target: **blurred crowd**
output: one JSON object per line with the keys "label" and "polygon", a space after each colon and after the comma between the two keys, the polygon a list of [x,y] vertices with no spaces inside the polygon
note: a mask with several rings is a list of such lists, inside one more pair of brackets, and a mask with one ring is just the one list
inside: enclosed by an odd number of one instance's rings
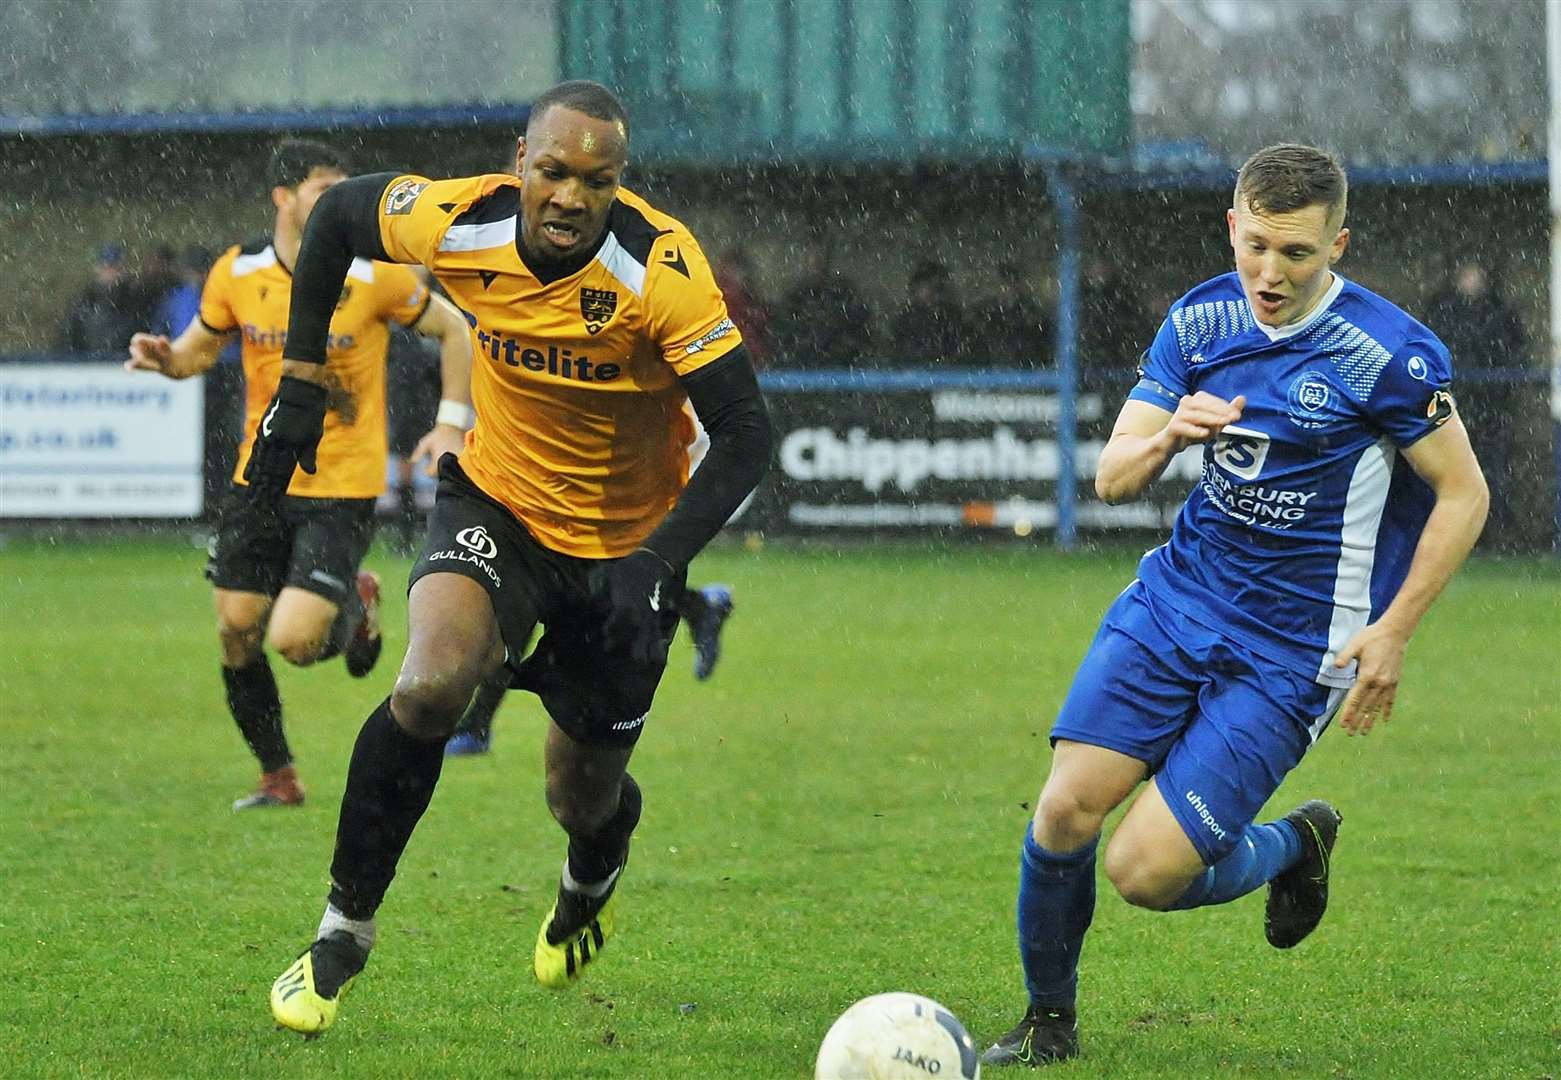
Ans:
{"label": "blurred crowd", "polygon": [[[971,287],[947,264],[930,258],[913,264],[904,281],[904,299],[885,310],[875,309],[852,276],[840,268],[827,241],[814,240],[801,252],[799,276],[778,284],[761,280],[749,251],[739,245],[720,252],[711,264],[730,311],[760,368],[803,370],[951,366],[969,369],[1043,369],[1052,366],[1054,347],[1053,289],[1038,288],[1034,269],[1009,260],[987,268],[986,285]],[[201,285],[213,256],[207,249],[156,247],[132,270],[122,246],[108,243],[98,250],[89,281],[70,304],[60,325],[58,345],[67,352],[122,351],[131,333],[145,329],[175,336],[198,311]],[[1094,263],[1084,282],[1081,357],[1110,357],[1113,370],[1129,370],[1162,313],[1129,311],[1106,263]]]}
{"label": "blurred crowd", "polygon": [[[732,316],[760,370],[880,370],[939,367],[967,370],[1046,370],[1055,363],[1055,291],[1050,264],[1037,268],[1006,260],[989,267],[979,289],[943,262],[929,259],[916,262],[905,277],[903,301],[887,310],[876,310],[825,239],[813,239],[800,252],[798,276],[777,288],[759,278],[749,250],[737,245],[718,252],[711,265]],[[1452,351],[1460,378],[1460,406],[1495,495],[1507,480],[1513,450],[1510,418],[1525,387],[1480,373],[1529,365],[1523,324],[1491,269],[1475,257],[1459,259],[1419,314]],[[156,247],[132,270],[121,245],[108,243],[97,250],[90,279],[69,305],[61,322],[58,345],[67,353],[122,352],[131,334],[145,328],[174,337],[198,314],[201,287],[214,254],[202,247]],[[1109,258],[1085,258],[1081,269],[1076,360],[1080,390],[1121,396],[1131,384],[1138,355],[1148,346],[1175,295],[1129,286]],[[431,422],[439,394],[437,352],[411,332],[392,335],[388,385],[391,449],[398,473],[393,497],[409,522],[415,516],[412,469],[404,457]],[[210,483],[223,483],[241,434],[243,378],[236,341],[208,375],[206,427]],[[1505,512],[1506,499],[1493,498],[1493,519]]]}

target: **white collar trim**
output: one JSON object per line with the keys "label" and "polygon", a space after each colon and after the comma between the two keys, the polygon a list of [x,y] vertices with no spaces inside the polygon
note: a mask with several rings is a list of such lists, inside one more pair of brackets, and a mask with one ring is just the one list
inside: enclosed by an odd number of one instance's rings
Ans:
{"label": "white collar trim", "polygon": [[1249,300],[1243,295],[1256,326],[1273,343],[1293,337],[1308,329],[1324,315],[1337,298],[1346,283],[1346,279],[1337,273],[1330,271],[1333,281],[1330,287],[1308,316],[1299,321],[1290,323],[1276,328],[1270,327],[1258,320]]}

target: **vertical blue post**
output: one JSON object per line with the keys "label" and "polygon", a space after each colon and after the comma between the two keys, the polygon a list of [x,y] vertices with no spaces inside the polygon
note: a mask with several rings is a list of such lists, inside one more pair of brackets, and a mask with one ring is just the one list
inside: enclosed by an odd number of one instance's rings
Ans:
{"label": "vertical blue post", "polygon": [[1059,411],[1057,429],[1059,472],[1056,489],[1057,519],[1055,542],[1059,550],[1072,550],[1076,543],[1077,344],[1078,332],[1080,245],[1079,209],[1075,189],[1058,164],[1051,162],[1044,165],[1048,191],[1058,216],[1059,238],[1056,359],[1059,382]]}
{"label": "vertical blue post", "polygon": [[[1561,556],[1561,362],[1553,361],[1551,371],[1551,392],[1550,396],[1553,433],[1554,461],[1554,516],[1552,538],[1552,552]],[[1558,302],[1553,298],[1552,303]]]}

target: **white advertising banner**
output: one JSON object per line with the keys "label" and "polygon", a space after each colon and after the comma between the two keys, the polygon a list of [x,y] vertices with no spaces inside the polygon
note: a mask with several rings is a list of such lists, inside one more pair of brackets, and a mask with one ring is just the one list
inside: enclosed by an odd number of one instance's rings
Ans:
{"label": "white advertising banner", "polygon": [[174,381],[146,373],[132,374],[113,364],[27,364],[0,365],[0,518],[191,517],[202,510],[203,380]]}

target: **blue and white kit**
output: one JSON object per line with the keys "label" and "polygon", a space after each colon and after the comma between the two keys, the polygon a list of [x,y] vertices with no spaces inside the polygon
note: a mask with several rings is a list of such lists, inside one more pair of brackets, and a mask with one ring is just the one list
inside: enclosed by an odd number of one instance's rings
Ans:
{"label": "blue and white kit", "polygon": [[[1332,666],[1338,650],[1388,606],[1404,579],[1434,498],[1430,489],[1409,467],[1400,453],[1453,416],[1451,358],[1436,335],[1391,303],[1338,275],[1310,317],[1277,330],[1257,322],[1234,272],[1200,284],[1175,303],[1145,357],[1131,398],[1174,412],[1181,397],[1204,390],[1228,401],[1246,396],[1242,418],[1204,446],[1202,473],[1165,543],[1142,558],[1136,582],[1107,614],[1052,735],[1114,748],[1149,761],[1166,798],[1205,857],[1213,860],[1245,826],[1330,718],[1355,671]],[[1145,694],[1146,678],[1160,688]]]}

